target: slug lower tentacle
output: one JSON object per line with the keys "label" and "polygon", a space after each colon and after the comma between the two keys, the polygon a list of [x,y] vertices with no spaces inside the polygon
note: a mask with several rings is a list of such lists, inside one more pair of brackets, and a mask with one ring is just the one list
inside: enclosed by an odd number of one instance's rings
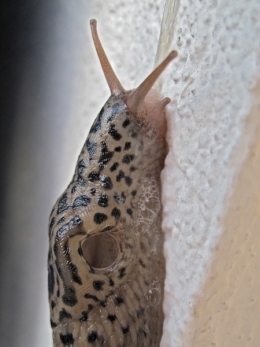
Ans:
{"label": "slug lower tentacle", "polygon": [[127,347],[158,346],[161,338],[163,317],[162,304],[164,274],[164,262],[162,251],[160,188],[160,175],[166,153],[164,109],[170,98],[161,100],[155,92],[151,91],[152,85],[166,66],[178,53],[172,52],[136,90],[125,91],[112,70],[98,37],[96,27],[96,21],[92,19],[91,24],[93,38],[101,64],[112,94],[100,112],[91,128],[87,139],[79,156],[74,177],[55,205],[50,216],[49,233],[50,243],[48,261],[48,273],[49,297],[54,346],[107,346],[112,347],[123,346]]}

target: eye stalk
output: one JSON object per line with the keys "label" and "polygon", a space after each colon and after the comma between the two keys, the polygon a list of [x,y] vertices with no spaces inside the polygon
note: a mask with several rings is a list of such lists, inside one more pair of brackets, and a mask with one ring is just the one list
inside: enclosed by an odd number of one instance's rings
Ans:
{"label": "eye stalk", "polygon": [[103,71],[111,91],[111,94],[117,96],[123,93],[125,93],[125,91],[118,79],[111,66],[104,50],[100,41],[97,31],[97,21],[93,18],[90,22],[93,40]]}
{"label": "eye stalk", "polygon": [[[169,63],[178,55],[177,51],[171,51],[170,53],[157,68],[155,68],[149,76],[141,83],[139,87],[134,90],[128,95],[126,103],[131,113],[135,115],[139,113],[140,109],[144,103],[145,98],[160,75]],[[170,101],[170,100],[171,99],[167,98],[163,100],[163,105],[167,105]]]}
{"label": "eye stalk", "polygon": [[[145,98],[160,75],[169,63],[178,55],[177,51],[171,51],[169,54],[153,71],[140,85],[139,87],[132,91],[126,91],[122,86],[112,68],[110,64],[100,41],[97,31],[97,21],[93,18],[90,23],[92,34],[93,39],[100,62],[105,76],[111,91],[111,94],[117,96],[121,96],[125,101],[128,108],[133,115],[137,115],[142,109],[144,102]],[[161,103],[164,108],[170,101],[170,98],[164,98]]]}

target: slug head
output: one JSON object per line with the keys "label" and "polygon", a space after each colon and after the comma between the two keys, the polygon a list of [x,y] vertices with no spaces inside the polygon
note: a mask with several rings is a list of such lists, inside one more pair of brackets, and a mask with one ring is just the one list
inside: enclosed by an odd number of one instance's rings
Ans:
{"label": "slug head", "polygon": [[151,88],[162,72],[171,61],[178,55],[177,51],[171,51],[161,64],[153,70],[153,72],[134,90],[127,91],[123,88],[111,66],[99,39],[97,31],[97,22],[93,18],[90,22],[92,32],[92,36],[101,65],[112,95],[122,98],[127,106],[127,108],[131,114],[135,117],[139,124],[145,124],[149,127],[156,128],[159,135],[164,136],[166,131],[165,120],[163,116],[163,112],[166,105],[172,101],[168,97],[161,100],[159,95]]}

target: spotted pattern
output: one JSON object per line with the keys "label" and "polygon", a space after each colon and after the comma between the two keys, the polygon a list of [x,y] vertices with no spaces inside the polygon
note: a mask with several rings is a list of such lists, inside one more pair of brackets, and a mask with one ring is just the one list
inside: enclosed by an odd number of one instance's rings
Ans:
{"label": "spotted pattern", "polygon": [[[161,297],[164,274],[159,227],[160,206],[158,198],[159,190],[158,182],[165,151],[165,144],[152,133],[148,139],[134,118],[127,110],[125,103],[119,97],[111,96],[95,120],[78,159],[74,176],[68,187],[58,200],[50,216],[49,229],[50,244],[48,260],[48,281],[49,297],[54,346],[58,347],[69,346],[100,346],[104,344],[111,347],[159,346],[162,327],[162,318]],[[108,259],[115,252],[116,256],[111,266],[102,266],[102,256]],[[158,141],[156,153],[147,155],[149,147],[154,145],[154,141]],[[88,244],[93,238],[88,236],[99,236],[97,244]],[[97,259],[100,253],[101,259]]]}

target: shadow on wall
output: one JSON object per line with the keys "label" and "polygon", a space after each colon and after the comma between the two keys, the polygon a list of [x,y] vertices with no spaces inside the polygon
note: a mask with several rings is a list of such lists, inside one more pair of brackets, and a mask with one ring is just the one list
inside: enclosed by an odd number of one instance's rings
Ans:
{"label": "shadow on wall", "polygon": [[75,79],[75,66],[80,56],[81,37],[76,38],[86,20],[88,8],[85,3],[78,2],[41,0],[37,1],[11,1],[3,0],[1,4],[0,18],[1,46],[0,60],[1,101],[0,136],[1,154],[0,187],[1,201],[0,262],[1,282],[0,299],[1,303],[0,320],[0,343],[1,347],[14,346],[42,347],[51,345],[51,331],[49,325],[49,317],[47,295],[47,250],[48,246],[47,233],[48,216],[56,198],[64,188],[63,184],[64,170],[62,170],[65,159],[59,155],[65,136],[65,130],[72,110],[73,96],[73,79]]}

